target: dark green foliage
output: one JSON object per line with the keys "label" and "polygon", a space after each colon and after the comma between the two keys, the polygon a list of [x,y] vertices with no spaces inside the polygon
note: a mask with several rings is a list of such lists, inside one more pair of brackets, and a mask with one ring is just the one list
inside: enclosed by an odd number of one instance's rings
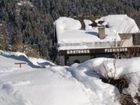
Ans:
{"label": "dark green foliage", "polygon": [[4,25],[2,29],[4,29],[1,35],[3,37],[4,41],[5,44],[0,44],[6,46],[2,48],[8,48],[8,46],[12,46],[15,50],[20,50],[24,51],[25,47],[23,46],[29,46],[26,48],[31,48],[37,50],[35,51],[39,51],[40,56],[43,56],[48,58],[50,55],[53,60],[54,60],[57,52],[54,48],[54,46],[50,46],[50,40],[53,40],[54,27],[53,24],[54,20],[61,16],[68,16],[80,19],[87,18],[94,20],[95,18],[106,15],[111,14],[127,14],[133,18],[135,19],[139,26],[140,26],[140,11],[139,13],[140,8],[140,4],[139,0],[29,0],[34,6],[32,7],[29,5],[18,6],[17,3],[23,0],[0,0],[0,23],[4,23]]}
{"label": "dark green foliage", "polygon": [[[25,51],[25,49],[29,49],[30,47],[35,50],[37,51],[35,52],[39,51],[40,56],[44,56],[48,57],[48,49],[47,51],[48,45],[48,41],[47,36],[45,32],[46,24],[48,23],[47,16],[39,11],[36,7],[32,7],[29,5],[25,5],[21,6],[17,5],[17,1],[19,1],[20,0],[14,1],[16,0],[11,0],[9,1],[3,0],[3,14],[4,12],[3,18],[2,20],[4,24],[3,23],[2,29],[5,25],[5,31],[4,35],[6,38],[8,45],[9,46],[13,46],[8,50],[21,51]],[[26,47],[26,48],[24,47],[25,45]]]}

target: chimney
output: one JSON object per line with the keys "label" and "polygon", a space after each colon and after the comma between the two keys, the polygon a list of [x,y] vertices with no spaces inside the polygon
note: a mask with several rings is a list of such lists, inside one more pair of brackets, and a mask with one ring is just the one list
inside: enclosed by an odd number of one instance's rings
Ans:
{"label": "chimney", "polygon": [[100,39],[104,39],[106,37],[105,32],[105,26],[99,26],[98,29],[98,35]]}

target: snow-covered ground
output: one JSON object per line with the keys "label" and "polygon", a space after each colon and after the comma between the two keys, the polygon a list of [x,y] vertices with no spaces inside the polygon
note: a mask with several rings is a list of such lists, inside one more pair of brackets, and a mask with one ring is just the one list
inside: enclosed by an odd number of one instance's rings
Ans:
{"label": "snow-covered ground", "polygon": [[[120,60],[118,59],[100,58],[92,59],[83,63],[79,64],[74,64],[69,67],[67,66],[59,66],[52,63],[46,60],[34,58],[30,58],[25,55],[26,54],[20,53],[2,52],[2,55],[0,55],[0,105],[120,105],[119,98],[120,100],[120,93],[118,89],[114,86],[110,84],[104,83],[99,77],[111,78],[112,77],[117,79],[123,76],[127,77],[129,81],[129,87],[123,90],[123,93],[129,94],[134,98],[138,92],[139,87],[140,65],[139,67],[140,58],[124,59]],[[26,62],[21,68],[17,65],[13,64],[17,62]],[[50,66],[46,65],[46,62],[49,62]],[[138,100],[133,100],[136,102]],[[44,64],[45,61],[45,66]],[[43,68],[42,66],[43,63]]]}
{"label": "snow-covered ground", "polygon": [[[70,69],[71,69],[73,76],[77,78],[80,81],[88,88],[95,92],[95,93],[99,91],[100,94],[101,92],[101,97],[99,98],[104,99],[105,99],[105,97],[109,97],[106,99],[107,101],[107,103],[104,102],[106,100],[104,100],[103,99],[103,103],[100,105],[107,105],[112,101],[110,100],[115,100],[117,96],[116,95],[120,96],[119,95],[119,93],[114,86],[104,83],[101,81],[100,77],[110,78],[114,78],[117,79],[123,77],[125,77],[129,82],[129,86],[128,88],[123,90],[123,93],[126,94],[130,94],[132,97],[133,98],[137,95],[135,94],[139,94],[140,90],[139,91],[140,85],[140,68],[139,61],[140,63],[140,58],[138,57],[139,58],[123,59],[119,59],[101,58],[96,58],[85,62],[80,64],[73,64]],[[110,104],[113,105],[113,103]],[[103,104],[104,103],[106,104]]]}
{"label": "snow-covered ground", "polygon": [[[46,68],[39,67],[37,66],[36,68],[31,65],[29,65],[29,61],[33,62],[32,64],[36,66],[37,63],[38,65],[38,61],[37,59],[33,58],[28,59],[27,56],[21,53],[18,53],[4,52],[3,55],[0,55],[0,101],[0,105],[91,105],[91,100],[92,102],[90,95],[82,83],[78,82],[75,78],[72,77],[71,73],[67,71],[67,67],[54,66],[50,61],[51,66],[46,66]],[[16,62],[24,62],[27,63],[20,68],[18,65],[13,64]],[[42,63],[44,60],[46,63],[46,60],[40,59],[39,60]],[[27,59],[25,60],[26,57]]]}

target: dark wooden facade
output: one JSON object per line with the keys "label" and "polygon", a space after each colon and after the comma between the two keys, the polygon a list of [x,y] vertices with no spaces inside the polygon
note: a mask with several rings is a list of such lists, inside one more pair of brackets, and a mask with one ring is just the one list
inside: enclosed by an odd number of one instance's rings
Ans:
{"label": "dark wooden facade", "polygon": [[132,53],[136,53],[140,54],[140,46],[135,46],[133,47],[119,47],[109,48],[105,48],[91,49],[81,49],[67,50],[61,50],[59,51],[59,55],[73,55],[71,56],[76,55],[85,55],[100,54],[115,53],[119,52],[122,53],[120,52]]}
{"label": "dark wooden facade", "polygon": [[90,56],[90,59],[98,57],[109,57],[114,58],[112,57],[117,58],[128,58],[133,57],[140,56],[140,46],[135,46],[133,47],[122,47],[106,48],[90,49],[82,49],[66,50],[60,50],[59,52],[59,56],[63,56],[64,58],[65,65],[69,65],[67,62],[70,57],[75,56],[75,57],[78,56],[88,56],[86,55]]}

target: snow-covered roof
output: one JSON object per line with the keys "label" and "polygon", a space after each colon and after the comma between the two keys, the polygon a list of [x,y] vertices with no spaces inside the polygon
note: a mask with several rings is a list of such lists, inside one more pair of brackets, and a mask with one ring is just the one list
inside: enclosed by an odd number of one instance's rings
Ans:
{"label": "snow-covered roof", "polygon": [[81,27],[82,26],[79,20],[77,20],[67,17],[61,17],[55,21],[56,30],[58,43],[59,45],[59,50],[76,49],[80,49],[97,48],[103,47],[99,45],[101,45],[101,42],[104,47],[110,47],[111,43],[114,43],[114,41],[121,41],[121,39],[119,35],[119,33],[135,33],[140,32],[138,27],[134,20],[126,15],[107,15],[109,16],[102,17],[99,19],[95,20],[95,22],[103,21],[102,25],[107,25],[110,27],[106,28],[105,29],[105,34],[107,35],[104,39],[100,39],[98,36],[98,27],[92,27],[89,25],[93,22],[89,20],[84,20],[85,26],[85,30],[82,30]]}
{"label": "snow-covered roof", "polygon": [[103,23],[104,25],[108,25],[112,31],[113,30],[116,31],[118,33],[135,33],[139,32],[139,29],[137,25],[134,20],[126,15],[107,15],[109,16],[101,17],[101,18],[96,20],[96,22],[101,21],[105,21]]}

